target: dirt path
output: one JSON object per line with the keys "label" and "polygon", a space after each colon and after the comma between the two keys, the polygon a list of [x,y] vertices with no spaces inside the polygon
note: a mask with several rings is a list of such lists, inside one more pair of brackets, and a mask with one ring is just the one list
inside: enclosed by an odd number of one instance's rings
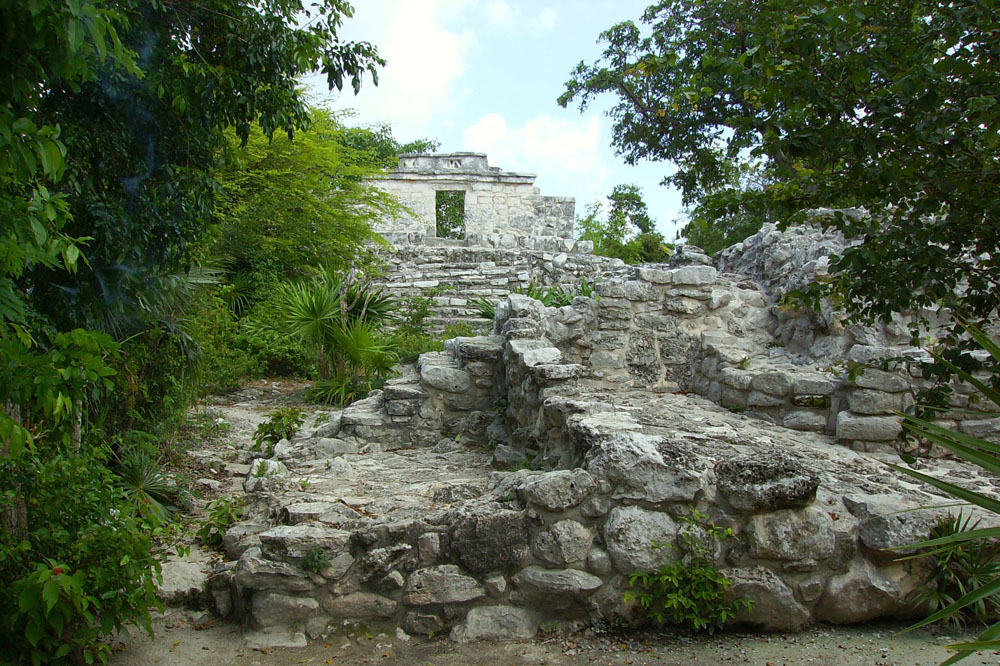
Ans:
{"label": "dirt path", "polygon": [[[763,666],[827,665],[832,666],[933,666],[949,656],[943,645],[970,637],[953,634],[933,635],[925,630],[900,635],[901,625],[875,625],[860,627],[815,627],[795,635],[757,635],[730,633],[714,636],[696,636],[634,633],[626,636],[596,636],[589,632],[543,636],[534,640],[493,643],[454,644],[447,639],[429,640],[411,636],[405,643],[390,633],[390,628],[368,627],[356,631],[345,629],[303,648],[275,648],[264,651],[248,648],[238,626],[218,622],[199,630],[193,628],[198,616],[178,610],[156,619],[156,640],[137,634],[127,647],[118,650],[110,663],[114,666],[272,666],[292,664],[377,664],[385,666],[542,665],[633,665],[638,666],[680,664],[715,666],[725,664],[752,664]],[[971,665],[1000,664],[1000,652],[977,654],[961,663]]]}
{"label": "dirt path", "polygon": [[[325,638],[300,648],[253,649],[239,626],[218,620],[204,612],[171,608],[154,619],[155,640],[136,630],[119,642],[110,664],[117,666],[217,666],[228,665],[269,666],[281,664],[383,664],[387,666],[436,665],[444,666],[508,664],[550,665],[757,664],[762,666],[823,665],[921,666],[938,664],[950,655],[942,646],[974,637],[921,631],[901,634],[904,625],[874,625],[859,627],[815,627],[797,634],[777,635],[730,633],[714,636],[692,636],[681,633],[632,633],[620,635],[599,635],[588,629],[541,634],[533,640],[499,643],[454,644],[445,637],[432,640],[396,633],[395,627],[342,627]],[[200,444],[187,453],[190,475],[201,492],[195,515],[214,497],[241,494],[247,445],[256,427],[274,407],[293,403],[300,385],[258,383],[231,398],[200,407],[207,420],[225,422],[224,434]],[[191,557],[166,564],[164,573],[166,594],[178,603],[193,597],[216,555],[194,548]],[[969,658],[963,664],[1000,664],[1000,652],[987,652]]]}

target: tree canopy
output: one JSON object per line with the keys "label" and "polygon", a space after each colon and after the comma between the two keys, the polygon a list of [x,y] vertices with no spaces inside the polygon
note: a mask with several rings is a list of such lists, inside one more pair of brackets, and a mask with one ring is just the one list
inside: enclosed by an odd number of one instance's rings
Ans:
{"label": "tree canopy", "polygon": [[655,228],[655,221],[650,215],[640,190],[636,185],[619,184],[614,187],[607,200],[609,209],[605,215],[600,201],[589,205],[584,216],[576,221],[578,239],[593,241],[594,252],[599,255],[618,258],[628,263],[666,262],[672,253],[672,248]]}
{"label": "tree canopy", "polygon": [[994,6],[977,0],[841,3],[822,0],[666,0],[649,6],[638,25],[627,20],[601,34],[605,49],[597,63],[579,63],[558,101],[564,106],[575,100],[584,108],[599,95],[613,95],[613,145],[629,164],[642,159],[673,161],[678,170],[663,181],[680,189],[697,225],[733,242],[768,220],[786,222],[801,210],[823,206],[865,206],[869,217],[836,216],[828,222],[860,242],[832,261],[827,293],[836,293],[849,311],[862,320],[887,319],[894,313],[939,306],[984,324],[996,316],[1000,287],[1000,104],[999,15]]}
{"label": "tree canopy", "polygon": [[[256,130],[269,139],[307,129],[313,118],[297,87],[300,75],[322,69],[331,86],[358,88],[383,63],[372,45],[339,40],[338,29],[353,10],[345,0],[321,0],[307,8],[299,0],[107,0],[0,0],[0,273],[0,590],[0,622],[9,638],[0,648],[3,663],[63,663],[67,660],[104,661],[110,649],[100,638],[127,623],[148,624],[157,566],[151,532],[158,521],[124,490],[121,457],[128,451],[147,453],[138,443],[154,437],[149,432],[122,432],[136,422],[121,415],[133,411],[124,396],[132,396],[159,412],[183,407],[170,392],[183,380],[185,370],[176,318],[195,275],[192,269],[205,257],[220,187],[213,174],[231,136],[246,144]],[[149,419],[138,424],[151,430],[159,424]]]}

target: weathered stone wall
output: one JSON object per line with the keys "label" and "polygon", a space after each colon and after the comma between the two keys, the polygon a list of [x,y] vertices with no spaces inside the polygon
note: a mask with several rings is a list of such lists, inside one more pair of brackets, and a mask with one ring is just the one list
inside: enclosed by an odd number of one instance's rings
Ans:
{"label": "weathered stone wall", "polygon": [[576,201],[570,197],[542,196],[534,185],[535,175],[507,172],[488,165],[486,155],[474,153],[453,153],[438,155],[409,154],[401,156],[397,169],[376,181],[380,187],[394,196],[408,211],[396,218],[381,221],[375,230],[385,235],[414,234],[426,237],[436,236],[436,191],[460,191],[464,193],[465,236],[484,236],[495,234],[519,237],[549,237],[572,239]]}
{"label": "weathered stone wall", "polygon": [[[232,562],[220,566],[210,583],[218,611],[242,617],[259,630],[290,626],[318,635],[333,620],[391,619],[415,634],[449,630],[455,640],[528,637],[542,620],[634,615],[636,609],[623,601],[630,574],[662,565],[674,552],[652,544],[678,544],[685,516],[696,510],[734,534],[715,550],[715,563],[733,582],[730,597],[749,596],[755,605],[738,620],[765,630],[794,630],[812,622],[849,623],[914,614],[906,596],[927,577],[926,560],[899,562],[900,547],[924,537],[940,512],[914,509],[944,502],[933,490],[916,486],[880,461],[894,460],[899,424],[891,412],[907,406],[921,382],[910,374],[869,369],[854,379],[836,374],[824,350],[899,352],[892,331],[837,328],[835,312],[814,315],[826,323],[806,336],[803,320],[783,315],[776,296],[807,269],[768,229],[716,266],[697,249],[684,249],[669,265],[630,267],[602,277],[596,298],[577,297],[569,306],[555,309],[514,293],[498,307],[491,336],[456,339],[372,396],[343,410],[300,439],[279,443],[273,459],[256,461],[244,484],[253,499],[246,519],[225,536]],[[489,446],[495,473],[426,491],[433,504],[387,515],[353,508],[335,486],[378,451],[429,448],[442,451],[441,466],[460,459],[477,460]],[[527,278],[551,282],[595,267],[574,253],[507,256],[499,250],[445,247],[401,250],[397,273],[414,270],[398,289],[430,289],[460,274],[465,293],[479,287],[492,297]],[[927,459],[924,469],[961,486],[996,497],[996,478],[948,459]],[[287,466],[306,459],[317,487],[330,478],[324,501],[289,500],[296,479]],[[948,425],[981,435],[997,435],[1000,419],[987,411]],[[326,564],[316,572],[303,569],[310,551],[319,548]],[[749,275],[731,272],[736,265],[748,266]]]}
{"label": "weathered stone wall", "polygon": [[514,290],[526,288],[532,282],[538,285],[561,285],[568,290],[578,288],[584,278],[593,283],[600,276],[624,270],[624,264],[619,260],[596,256],[590,253],[592,245],[571,239],[539,239],[538,246],[504,247],[486,245],[401,243],[380,255],[387,265],[386,277],[378,282],[391,295],[400,299],[417,296],[431,297],[431,313],[427,321],[430,331],[441,331],[446,324],[467,323],[484,330],[490,328],[490,322],[478,317],[474,301],[484,298],[498,302]]}

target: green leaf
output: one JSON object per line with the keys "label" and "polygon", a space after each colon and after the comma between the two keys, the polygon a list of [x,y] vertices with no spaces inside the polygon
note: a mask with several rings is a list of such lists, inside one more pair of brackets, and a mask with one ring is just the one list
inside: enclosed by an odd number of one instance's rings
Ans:
{"label": "green leaf", "polygon": [[44,600],[46,608],[46,614],[50,613],[58,601],[60,594],[59,585],[56,579],[51,578],[45,582],[42,592],[42,599]]}

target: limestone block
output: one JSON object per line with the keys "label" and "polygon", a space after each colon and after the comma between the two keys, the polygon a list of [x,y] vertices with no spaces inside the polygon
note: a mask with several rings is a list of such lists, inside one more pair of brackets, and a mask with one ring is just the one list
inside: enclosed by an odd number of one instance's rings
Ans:
{"label": "limestone block", "polygon": [[313,522],[293,525],[279,525],[259,534],[263,555],[277,561],[288,559],[300,560],[312,549],[319,548],[329,554],[347,550],[350,538],[349,532],[318,526]]}
{"label": "limestone block", "polygon": [[828,420],[826,414],[822,412],[813,410],[793,410],[784,415],[782,422],[783,426],[794,430],[805,431],[821,432],[826,429]]}
{"label": "limestone block", "polygon": [[755,515],[747,522],[746,531],[749,537],[750,552],[753,558],[791,561],[804,560],[821,560],[833,555],[836,543],[832,520],[826,512],[817,508],[810,507],[800,510],[782,510]]}
{"label": "limestone block", "polygon": [[673,271],[643,267],[637,267],[637,272],[640,279],[655,284],[670,284],[673,279]]}
{"label": "limestone block", "polygon": [[851,569],[847,573],[830,578],[823,594],[814,611],[817,620],[838,624],[849,624],[868,621],[894,613],[904,609],[903,594],[899,586],[895,581],[880,573],[864,559],[854,559]]}
{"label": "limestone block", "polygon": [[1000,442],[1000,418],[992,418],[990,419],[980,419],[963,421],[958,424],[960,432],[979,438],[996,442]]}
{"label": "limestone block", "polygon": [[841,439],[850,440],[877,441],[887,441],[896,439],[900,436],[902,429],[899,419],[893,416],[860,416],[848,411],[842,411],[837,415],[836,436]]}
{"label": "limestone block", "polygon": [[462,572],[457,565],[440,565],[417,570],[411,574],[407,582],[403,598],[406,604],[416,606],[451,603],[462,603],[474,600],[485,596],[486,592],[476,580]]}
{"label": "limestone block", "polygon": [[486,578],[484,581],[485,588],[491,597],[502,597],[508,586],[506,578],[502,575],[496,574]]}
{"label": "limestone block", "polygon": [[466,516],[457,523],[452,534],[452,547],[463,566],[470,571],[481,573],[519,565],[529,554],[529,535],[526,516],[521,512],[500,510],[475,513]]}
{"label": "limestone block", "polygon": [[563,569],[559,570],[547,569],[533,565],[521,570],[513,577],[512,582],[524,599],[530,601],[534,607],[567,608],[577,604],[587,595],[600,588],[603,582],[600,578],[577,569]]}
{"label": "limestone block", "polygon": [[752,388],[756,390],[772,396],[784,397],[790,395],[792,388],[792,384],[788,375],[782,372],[768,372],[755,375],[751,381]]}
{"label": "limestone block", "polygon": [[534,540],[532,551],[535,557],[551,565],[557,566],[578,565],[586,558],[594,539],[594,534],[580,523],[573,520],[562,520],[554,524],[547,530],[539,534]]}
{"label": "limestone block", "polygon": [[629,337],[629,341],[626,354],[626,362],[630,365],[649,365],[657,363],[659,356],[655,334],[647,331],[633,331]]}
{"label": "limestone block", "polygon": [[805,507],[814,501],[819,484],[819,478],[807,470],[790,456],[783,454],[754,454],[721,461],[715,467],[718,490],[735,510],[748,513]]}
{"label": "limestone block", "polygon": [[753,373],[733,367],[725,367],[719,370],[718,377],[719,381],[735,389],[743,391],[748,390],[751,386],[752,381],[754,377]]}
{"label": "limestone block", "polygon": [[289,474],[289,470],[283,463],[279,461],[261,458],[257,458],[253,462],[243,483],[244,491],[249,493],[265,489],[267,479],[278,477],[287,477]]}
{"label": "limestone block", "polygon": [[[613,498],[644,501],[655,503],[670,501],[691,501],[700,489],[700,474],[691,469],[695,464],[693,457],[678,446],[661,439],[632,432],[617,431],[603,436],[599,442],[589,448],[586,458],[587,468],[595,475],[606,479],[613,485]],[[611,417],[604,417],[600,423],[606,426],[612,422]]]}
{"label": "limestone block", "polygon": [[695,265],[697,266],[686,266],[671,270],[672,276],[671,283],[681,285],[707,285],[711,284],[716,280],[717,272],[713,266]]}
{"label": "limestone block", "polygon": [[750,391],[747,396],[747,401],[746,403],[748,407],[760,407],[764,408],[781,406],[786,404],[787,399],[758,391]]}
{"label": "limestone block", "polygon": [[858,538],[872,559],[881,562],[889,562],[915,553],[918,549],[900,547],[926,540],[938,520],[938,515],[924,511],[919,512],[891,513],[870,516],[862,521],[858,528]]}
{"label": "limestone block", "polygon": [[723,573],[733,582],[726,594],[727,602],[739,598],[749,598],[754,602],[752,610],[741,610],[734,619],[735,623],[755,625],[765,631],[791,632],[801,629],[810,619],[810,611],[796,600],[793,591],[771,571],[762,567],[729,570]]}
{"label": "limestone block", "polygon": [[319,501],[317,502],[298,502],[284,507],[281,511],[281,516],[282,522],[292,525],[314,521],[335,507],[338,503],[334,502]]}
{"label": "limestone block", "polygon": [[466,371],[451,367],[440,365],[433,365],[425,364],[420,367],[421,380],[427,385],[446,392],[459,394],[467,392],[470,387],[470,377]]}
{"label": "limestone block", "polygon": [[572,470],[560,470],[546,473],[530,479],[517,489],[521,499],[528,503],[537,505],[550,511],[564,511],[581,503],[596,487],[596,482],[592,475],[585,470],[577,468]]}
{"label": "limestone block", "polygon": [[824,396],[831,395],[837,386],[831,381],[818,375],[816,376],[795,376],[793,379],[793,391],[795,395],[820,395]]}
{"label": "limestone block", "polygon": [[544,348],[534,349],[524,351],[520,361],[527,367],[532,367],[544,364],[554,364],[559,363],[562,359],[562,353],[556,347],[542,347]]}
{"label": "limestone block", "polygon": [[261,557],[259,549],[251,548],[242,555],[233,570],[234,580],[238,587],[245,589],[282,591],[291,592],[302,592],[314,589],[317,585],[300,568],[281,562],[277,562]]}
{"label": "limestone block", "polygon": [[864,415],[889,414],[899,411],[903,408],[902,393],[890,393],[868,389],[854,389],[847,394],[847,406],[851,412]]}
{"label": "limestone block", "polygon": [[393,599],[376,594],[364,592],[356,592],[341,596],[328,595],[323,601],[323,609],[329,615],[336,618],[345,618],[355,620],[360,620],[380,618],[389,618],[395,615],[397,604]]}
{"label": "limestone block", "polygon": [[590,354],[590,362],[592,366],[596,368],[620,369],[625,367],[624,356],[622,352],[595,351]]}
{"label": "limestone block", "polygon": [[719,391],[718,402],[721,406],[731,409],[741,410],[747,407],[747,393],[727,386],[721,386]]}
{"label": "limestone block", "polygon": [[660,295],[653,286],[647,282],[630,280],[625,282],[625,297],[631,301],[649,301],[656,300]]}
{"label": "limestone block", "polygon": [[904,378],[897,374],[871,368],[866,368],[862,374],[855,378],[853,383],[858,387],[888,392],[902,392],[908,390],[909,384]]}
{"label": "limestone block", "polygon": [[452,629],[450,636],[453,641],[460,643],[482,640],[501,641],[533,638],[537,630],[537,624],[529,610],[508,606],[488,606],[472,608],[461,623]]}
{"label": "limestone block", "polygon": [[422,563],[428,563],[432,562],[440,555],[441,549],[441,543],[440,534],[433,532],[428,532],[418,536],[417,543],[418,555]]}
{"label": "limestone block", "polygon": [[317,454],[322,457],[333,457],[341,455],[355,454],[359,451],[356,443],[347,441],[339,438],[324,438],[315,439],[312,443],[312,447]]}
{"label": "limestone block", "polygon": [[327,421],[317,424],[311,435],[312,438],[334,437],[338,434],[341,427],[341,412],[337,411],[328,415]]}
{"label": "limestone block", "polygon": [[610,501],[607,497],[595,495],[590,497],[580,505],[580,511],[583,516],[589,518],[598,518],[606,514],[610,509]]}
{"label": "limestone block", "polygon": [[676,524],[667,513],[651,511],[634,506],[615,507],[610,513],[603,529],[604,540],[615,570],[627,575],[640,571],[652,571],[671,559],[674,555],[671,549],[666,547],[655,549],[652,546],[654,542],[663,544],[674,543],[678,529]]}
{"label": "limestone block", "polygon": [[431,635],[439,632],[446,626],[441,617],[434,613],[418,611],[410,611],[405,614],[402,622],[402,626],[405,631],[411,634]]}

